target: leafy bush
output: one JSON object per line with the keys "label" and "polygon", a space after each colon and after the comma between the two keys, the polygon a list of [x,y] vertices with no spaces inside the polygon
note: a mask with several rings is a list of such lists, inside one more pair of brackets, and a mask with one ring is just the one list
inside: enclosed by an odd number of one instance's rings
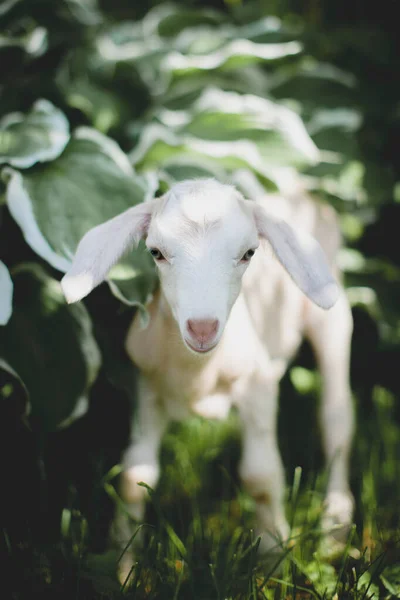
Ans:
{"label": "leafy bush", "polygon": [[[92,1],[81,4],[66,0],[55,8],[45,2],[28,18],[23,15],[23,2],[8,3],[1,16],[7,30],[2,45],[3,57],[15,67],[12,81],[0,109],[26,107],[26,100],[15,98],[15,89],[25,90],[26,68],[32,73],[31,106],[22,112],[5,113],[1,122],[0,154],[5,204],[33,252],[60,274],[67,270],[78,241],[89,228],[167,188],[172,182],[190,177],[207,176],[235,180],[250,196],[257,181],[269,189],[281,189],[293,170],[311,167],[311,185],[347,201],[356,202],[362,194],[362,165],[352,164],[341,153],[360,124],[360,114],[348,105],[353,93],[354,79],[334,67],[313,61],[305,54],[295,32],[275,18],[263,18],[237,25],[215,10],[191,10],[164,4],[149,11],[142,20],[109,22]],[[143,308],[156,283],[154,270],[145,252],[138,250],[114,268],[109,277],[110,290],[122,303]],[[22,365],[29,362],[29,354],[17,361],[9,347],[10,336],[24,346],[18,323],[19,297],[14,298],[15,313],[10,316],[11,287],[6,265],[2,265],[3,360],[21,374],[29,393],[34,418],[43,412],[43,396],[35,391],[35,368],[30,376]],[[76,411],[78,400],[87,394],[86,381],[70,397],[70,416]],[[66,354],[61,331],[51,351],[62,364]],[[321,103],[325,96],[331,101],[334,90],[344,105],[327,108]],[[82,355],[81,370],[90,372],[91,357]],[[56,290],[57,273],[46,268]],[[51,63],[51,71],[44,78],[42,64]],[[20,267],[10,256],[10,267],[15,274]],[[303,99],[293,101],[297,87],[302,90]],[[325,86],[325,95],[315,91],[315,86]],[[54,392],[50,379],[42,383]],[[73,307],[63,308],[72,315]],[[18,47],[18,58],[11,56]],[[278,103],[273,97],[286,98]],[[49,21],[58,25],[49,29]]]}

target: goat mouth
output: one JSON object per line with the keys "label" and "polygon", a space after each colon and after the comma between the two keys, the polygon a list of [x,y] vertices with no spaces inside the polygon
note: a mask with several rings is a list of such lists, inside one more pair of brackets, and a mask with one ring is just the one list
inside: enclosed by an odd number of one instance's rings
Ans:
{"label": "goat mouth", "polygon": [[206,354],[212,351],[217,345],[217,343],[213,344],[214,345],[205,348],[201,348],[193,346],[185,337],[185,342],[190,349],[197,354]]}

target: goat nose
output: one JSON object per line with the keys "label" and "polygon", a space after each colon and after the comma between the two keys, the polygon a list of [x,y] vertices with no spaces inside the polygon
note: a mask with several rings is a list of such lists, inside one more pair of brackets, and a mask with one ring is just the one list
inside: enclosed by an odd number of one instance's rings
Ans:
{"label": "goat nose", "polygon": [[187,328],[191,336],[201,343],[207,343],[213,340],[217,332],[219,324],[219,320],[207,319],[203,319],[199,320],[189,319],[187,322]]}

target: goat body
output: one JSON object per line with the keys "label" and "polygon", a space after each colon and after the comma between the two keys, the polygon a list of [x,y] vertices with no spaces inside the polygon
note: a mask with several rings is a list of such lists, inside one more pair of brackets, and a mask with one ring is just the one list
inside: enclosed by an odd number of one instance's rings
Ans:
{"label": "goat body", "polygon": [[[325,523],[347,525],[352,519],[353,503],[348,482],[348,463],[353,427],[353,416],[348,375],[352,326],[351,312],[343,290],[330,273],[337,273],[335,262],[341,239],[334,211],[302,194],[289,197],[267,195],[254,201],[245,200],[234,188],[210,179],[177,183],[165,197],[136,207],[89,232],[80,243],[72,268],[62,281],[65,294],[70,301],[79,300],[104,278],[112,265],[133,241],[144,237],[156,260],[162,284],[148,306],[150,318],[147,328],[141,326],[138,317],[134,318],[127,335],[126,350],[141,372],[137,416],[130,446],[125,453],[120,492],[130,514],[135,520],[143,520],[146,490],[137,483],[143,481],[154,488],[159,478],[159,446],[168,423],[196,413],[213,418],[224,418],[232,405],[238,407],[243,443],[239,472],[244,486],[256,501],[257,532],[262,536],[262,549],[270,550],[289,536],[284,511],[284,473],[277,445],[276,424],[279,382],[305,335],[311,341],[323,380],[321,418],[324,449],[329,470],[325,517]],[[130,532],[127,522],[119,518],[114,531],[121,544],[129,540]],[[261,241],[267,247],[257,249]]]}

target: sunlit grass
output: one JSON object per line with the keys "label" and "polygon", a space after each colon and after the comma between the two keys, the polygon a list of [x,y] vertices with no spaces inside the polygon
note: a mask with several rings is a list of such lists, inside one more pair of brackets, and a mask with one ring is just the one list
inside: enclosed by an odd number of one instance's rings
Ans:
{"label": "sunlit grass", "polygon": [[[353,486],[357,505],[356,520],[346,546],[324,548],[319,524],[326,478],[323,470],[316,472],[298,467],[288,473],[287,514],[291,528],[291,539],[274,565],[257,556],[258,541],[252,530],[252,501],[240,488],[236,470],[241,448],[235,414],[222,424],[197,418],[173,427],[165,437],[162,454],[163,474],[157,491],[149,490],[149,510],[146,518],[144,547],[133,567],[129,581],[120,586],[115,575],[119,556],[111,551],[102,555],[91,555],[87,543],[87,519],[74,505],[64,509],[61,522],[62,544],[43,549],[8,549],[15,559],[25,561],[30,555],[31,567],[24,570],[27,587],[39,589],[56,598],[61,589],[66,598],[103,598],[233,600],[306,598],[327,599],[353,598],[361,600],[399,597],[399,578],[400,536],[398,502],[400,497],[399,428],[394,419],[395,399],[386,389],[375,387],[372,394],[369,418],[364,420],[361,410],[353,455]],[[301,371],[295,371],[299,389],[312,391],[311,378]],[[115,468],[103,478],[103,484],[114,499]],[[310,444],[317,444],[308,431]]]}

